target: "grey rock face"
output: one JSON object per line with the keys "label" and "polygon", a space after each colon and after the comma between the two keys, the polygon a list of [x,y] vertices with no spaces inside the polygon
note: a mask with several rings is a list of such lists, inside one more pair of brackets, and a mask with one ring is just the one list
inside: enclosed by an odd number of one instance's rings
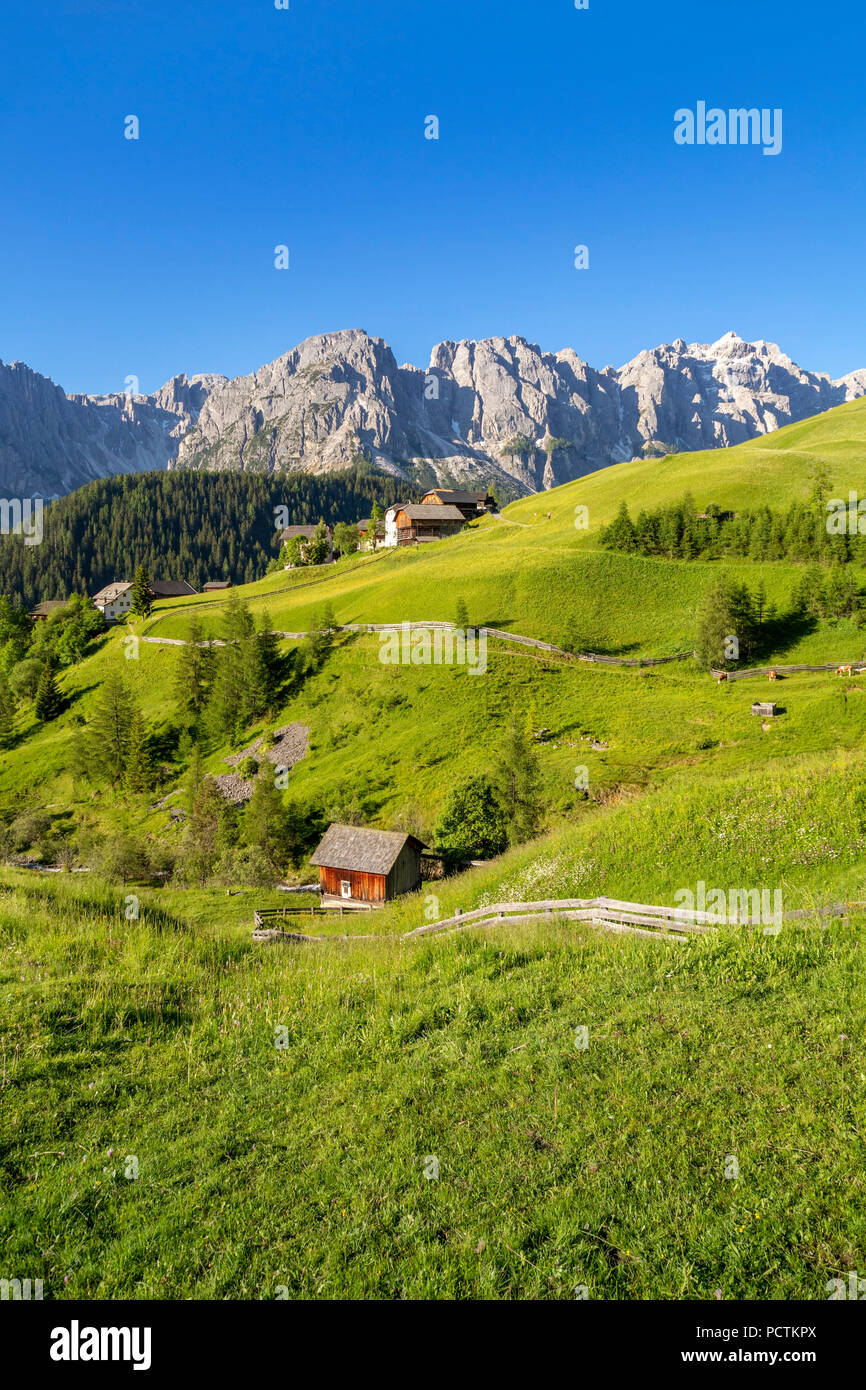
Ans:
{"label": "grey rock face", "polygon": [[427,371],[397,363],[386,342],[355,329],[312,337],[278,359],[244,378],[178,376],[151,397],[72,397],[19,363],[0,368],[0,488],[14,495],[61,493],[91,478],[147,468],[242,469],[266,473],[335,471],[366,459],[394,475],[422,482],[468,486],[500,481],[513,493],[542,490],[631,457],[727,446],[748,440],[866,393],[866,369],[837,380],[801,369],[772,342],[747,343],[732,332],[710,345],[674,343],[643,352],[621,368],[593,369],[570,348],[551,355],[517,336],[436,344]]}
{"label": "grey rock face", "polygon": [[[499,479],[524,492],[538,491],[634,456],[719,447],[742,442],[866,393],[866,370],[837,381],[799,369],[774,343],[747,343],[731,332],[712,345],[676,343],[642,353],[619,370],[592,368],[569,349],[549,355],[519,337],[440,343],[433,349],[427,373],[410,366],[399,367],[386,343],[356,330],[314,337],[255,374],[227,382],[209,395],[196,424],[183,439],[174,467],[325,471],[347,467],[364,456],[391,473],[470,485]],[[508,454],[505,449],[520,437],[532,445]]]}
{"label": "grey rock face", "polygon": [[210,391],[224,379],[216,376],[175,377],[152,396],[133,396],[120,393],[106,396],[66,395],[61,388],[22,363],[0,364],[0,492],[6,496],[59,496],[94,479],[115,474],[166,468]]}

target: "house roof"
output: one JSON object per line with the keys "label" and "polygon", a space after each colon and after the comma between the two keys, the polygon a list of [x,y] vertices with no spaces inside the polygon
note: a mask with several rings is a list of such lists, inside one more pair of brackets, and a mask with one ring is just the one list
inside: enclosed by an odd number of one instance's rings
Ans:
{"label": "house roof", "polygon": [[223,581],[210,581],[204,584],[203,591],[228,589],[227,588],[231,586],[231,581],[225,580]]}
{"label": "house roof", "polygon": [[[279,539],[282,541],[288,541],[298,537],[306,539],[312,539],[316,536],[317,528],[315,525],[296,525],[284,528],[280,533]],[[325,537],[330,539],[331,533],[330,528],[326,525],[325,530]]]}
{"label": "house roof", "polygon": [[409,520],[456,521],[462,522],[466,519],[456,506],[435,504],[409,504],[402,507],[401,510]]}
{"label": "house roof", "polygon": [[164,581],[154,580],[150,582],[150,591],[154,597],[168,597],[183,596],[195,594],[194,588],[185,581],[179,580]]}
{"label": "house roof", "polygon": [[388,874],[405,845],[410,841],[421,849],[423,843],[410,834],[335,824],[330,826],[310,860],[312,865],[377,874]]}
{"label": "house roof", "polygon": [[65,607],[67,601],[63,600],[54,600],[52,601],[42,601],[29,611],[29,617],[43,617],[60,608]]}
{"label": "house roof", "polygon": [[406,507],[412,505],[411,500],[407,500],[393,504],[386,508],[385,513],[386,518],[390,514],[395,514]]}
{"label": "house roof", "polygon": [[94,596],[92,600],[95,605],[106,604],[115,601],[126,592],[132,588],[132,583],[128,581],[116,581],[107,585]]}
{"label": "house roof", "polygon": [[440,503],[462,507],[466,506],[476,508],[484,503],[487,497],[487,492],[472,492],[464,490],[453,490],[438,488],[429,490],[424,497],[436,497],[440,499]]}

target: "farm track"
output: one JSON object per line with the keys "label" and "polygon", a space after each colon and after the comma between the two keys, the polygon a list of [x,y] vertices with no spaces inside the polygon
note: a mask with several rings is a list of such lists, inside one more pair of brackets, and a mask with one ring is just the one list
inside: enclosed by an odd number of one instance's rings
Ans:
{"label": "farm track", "polygon": [[[485,626],[473,630],[482,635],[523,645],[572,660],[609,665],[633,667],[652,666],[690,659],[693,653],[684,653],[663,657],[622,658],[593,653],[572,653],[542,640]],[[424,620],[415,622],[374,624],[355,624],[339,625],[338,632],[374,634],[378,633],[429,630],[455,631],[455,624],[446,621]],[[147,644],[178,647],[187,645],[184,639],[143,636],[139,640]],[[290,640],[302,640],[311,634],[304,632],[276,631],[276,636]],[[221,647],[227,645],[218,638],[198,643],[202,647]]]}

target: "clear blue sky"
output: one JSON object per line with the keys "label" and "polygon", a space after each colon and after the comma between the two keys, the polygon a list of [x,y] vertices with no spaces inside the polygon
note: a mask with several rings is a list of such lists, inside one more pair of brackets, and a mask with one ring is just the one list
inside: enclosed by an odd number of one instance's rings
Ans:
{"label": "clear blue sky", "polygon": [[[582,12],[569,0],[297,0],[281,12],[269,0],[3,0],[0,69],[0,358],[23,360],[72,391],[119,391],[132,373],[149,392],[179,370],[247,373],[314,333],[356,326],[387,339],[399,360],[424,365],[436,340],[520,333],[550,351],[569,345],[598,368],[675,337],[710,342],[727,330],[775,340],[804,366],[838,375],[866,364],[866,291],[863,272],[866,183],[862,0],[818,6],[795,0],[595,0]],[[677,147],[673,111],[698,102],[784,109],[783,151],[770,158],[754,147]],[[274,270],[274,246],[290,246],[290,270]],[[590,270],[573,269],[573,247],[590,247]],[[124,140],[124,117],[139,116],[140,140]],[[440,140],[424,140],[424,118],[439,117]]]}

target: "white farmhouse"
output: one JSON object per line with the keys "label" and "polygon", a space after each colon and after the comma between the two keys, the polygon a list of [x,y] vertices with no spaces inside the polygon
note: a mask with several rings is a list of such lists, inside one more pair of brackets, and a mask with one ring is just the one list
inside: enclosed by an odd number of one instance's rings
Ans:
{"label": "white farmhouse", "polygon": [[396,520],[398,514],[409,502],[398,502],[387,508],[384,515],[384,536],[382,545],[396,547],[398,543]]}
{"label": "white farmhouse", "polygon": [[94,605],[100,610],[107,621],[114,621],[130,612],[132,605],[132,583],[124,581],[119,582],[115,581],[101,589],[93,598]]}

